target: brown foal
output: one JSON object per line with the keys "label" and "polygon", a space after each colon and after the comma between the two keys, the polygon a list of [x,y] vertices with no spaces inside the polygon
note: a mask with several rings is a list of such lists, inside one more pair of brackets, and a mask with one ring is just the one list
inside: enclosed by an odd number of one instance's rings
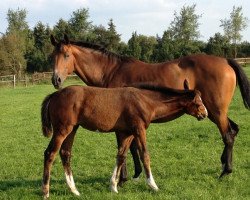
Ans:
{"label": "brown foal", "polygon": [[143,85],[141,89],[130,87],[107,89],[103,88],[76,86],[69,86],[46,97],[43,102],[41,110],[42,128],[44,136],[53,136],[44,154],[44,164],[43,185],[42,187],[44,198],[49,198],[49,193],[50,171],[57,152],[60,151],[60,155],[65,172],[67,183],[73,193],[79,195],[74,182],[70,164],[71,150],[75,134],[79,126],[93,131],[97,130],[101,132],[115,132],[119,146],[118,150],[117,159],[113,174],[111,178],[111,190],[118,193],[117,186],[119,179],[121,168],[125,161],[126,155],[132,140],[135,139],[145,171],[147,179],[147,184],[154,190],[159,190],[153,178],[150,167],[150,159],[146,145],[146,130],[151,122],[159,122],[172,120],[186,113],[195,117],[200,120],[207,117],[207,111],[201,99],[199,91],[185,90],[177,90],[161,87],[154,87]]}

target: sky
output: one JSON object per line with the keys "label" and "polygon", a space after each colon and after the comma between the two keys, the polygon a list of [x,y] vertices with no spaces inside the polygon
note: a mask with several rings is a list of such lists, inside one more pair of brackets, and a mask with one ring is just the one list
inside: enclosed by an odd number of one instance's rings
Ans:
{"label": "sky", "polygon": [[93,25],[98,25],[102,24],[106,27],[111,17],[116,27],[116,30],[121,36],[122,41],[127,42],[135,30],[139,34],[150,36],[162,35],[165,30],[167,30],[171,22],[174,18],[174,12],[179,13],[181,8],[184,6],[190,6],[196,3],[196,14],[203,16],[198,20],[200,24],[199,28],[201,35],[201,40],[206,41],[216,33],[219,32],[223,34],[223,30],[220,26],[220,19],[230,18],[230,13],[233,9],[233,6],[242,6],[243,11],[243,15],[249,19],[248,24],[248,28],[242,32],[243,37],[243,41],[250,41],[250,5],[249,0],[175,0],[1,0],[0,13],[0,32],[5,33],[8,24],[6,20],[8,9],[16,10],[18,9],[26,9],[27,13],[27,21],[30,28],[32,29],[39,21],[52,27],[58,22],[60,18],[65,20],[69,20],[73,12],[80,8],[87,8],[89,11],[89,19]]}

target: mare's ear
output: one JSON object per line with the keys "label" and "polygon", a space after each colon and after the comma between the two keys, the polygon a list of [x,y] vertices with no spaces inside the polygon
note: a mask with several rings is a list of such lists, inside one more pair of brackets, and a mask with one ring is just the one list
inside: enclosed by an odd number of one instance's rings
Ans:
{"label": "mare's ear", "polygon": [[185,78],[184,83],[184,88],[185,90],[189,90],[190,86],[189,88],[189,84],[187,80]]}
{"label": "mare's ear", "polygon": [[57,42],[55,38],[51,33],[50,38],[51,44],[54,46],[56,46],[58,42]]}
{"label": "mare's ear", "polygon": [[70,42],[68,37],[67,34],[64,34],[64,41],[67,46]]}

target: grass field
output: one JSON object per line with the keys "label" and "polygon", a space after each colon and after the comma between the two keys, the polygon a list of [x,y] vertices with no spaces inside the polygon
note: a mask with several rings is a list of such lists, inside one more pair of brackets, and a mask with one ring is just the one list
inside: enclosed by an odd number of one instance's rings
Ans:
{"label": "grass field", "polygon": [[[223,144],[216,126],[207,119],[200,122],[189,116],[184,116],[174,121],[163,124],[152,124],[147,132],[148,140],[148,146],[151,157],[151,165],[154,178],[160,189],[157,193],[151,191],[145,184],[144,174],[138,182],[128,181],[123,188],[119,188],[119,194],[114,194],[109,191],[109,182],[115,162],[116,152],[116,142],[114,134],[103,134],[93,133],[80,128],[77,133],[73,149],[72,167],[76,184],[81,194],[80,198],[74,196],[67,188],[59,155],[52,169],[50,199],[129,199],[133,200],[140,199],[235,199],[250,199],[250,112],[244,108],[240,94],[237,90],[230,108],[229,116],[239,125],[240,131],[236,139],[234,150],[234,172],[221,180],[217,179],[221,171],[220,157],[223,149]],[[40,106],[43,99],[46,95],[54,91],[53,87],[48,84],[14,88],[0,88],[0,125],[1,129],[0,136],[0,199],[41,199],[41,183],[43,167],[43,153],[48,144],[50,139],[44,138],[41,132],[40,115]],[[129,178],[133,175],[133,167],[130,154],[128,158]],[[250,78],[250,67],[245,69]],[[71,81],[67,84],[82,83],[75,81]]]}

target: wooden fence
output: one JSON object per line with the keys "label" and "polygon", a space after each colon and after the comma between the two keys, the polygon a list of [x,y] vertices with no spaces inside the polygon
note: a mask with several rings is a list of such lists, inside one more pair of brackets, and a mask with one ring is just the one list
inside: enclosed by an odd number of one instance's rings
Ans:
{"label": "wooden fence", "polygon": [[[40,83],[44,81],[50,81],[53,73],[51,72],[47,72],[37,73],[37,72],[31,75],[25,75],[25,76],[18,80],[17,79],[16,75],[12,75],[0,76],[0,85],[12,85],[14,89],[18,83],[24,84],[26,88],[28,85],[29,84],[35,84]],[[70,75],[67,77],[77,77],[77,75],[73,74],[74,75]]]}
{"label": "wooden fence", "polygon": [[235,58],[236,61],[240,64],[245,67],[248,65],[246,64],[250,64],[250,57],[248,58]]}

